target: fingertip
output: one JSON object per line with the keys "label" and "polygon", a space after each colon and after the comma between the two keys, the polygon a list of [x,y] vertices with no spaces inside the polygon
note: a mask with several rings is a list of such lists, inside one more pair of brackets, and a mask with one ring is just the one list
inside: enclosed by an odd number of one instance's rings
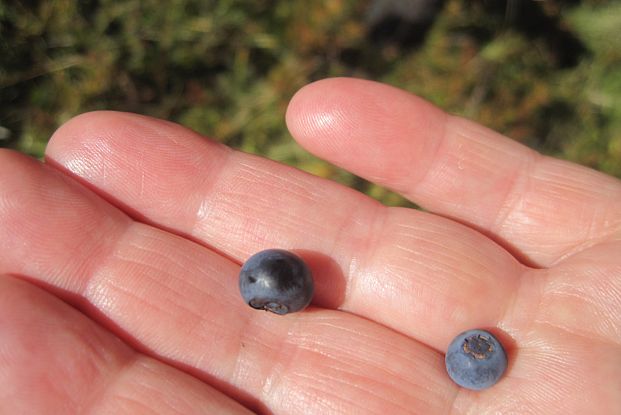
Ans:
{"label": "fingertip", "polygon": [[376,164],[368,159],[372,158],[364,144],[360,142],[359,126],[366,121],[361,117],[373,116],[374,110],[368,106],[373,103],[360,95],[371,82],[356,79],[342,78],[329,78],[312,83],[302,88],[291,100],[286,117],[288,127],[292,135],[300,145],[317,156],[340,165],[347,169],[355,169],[356,160],[364,160],[369,164]]}
{"label": "fingertip", "polygon": [[[134,113],[111,111],[96,111],[81,114],[64,123],[53,135],[46,149],[45,158],[53,166],[80,178],[96,186],[103,180],[112,180],[114,176],[122,179],[122,171],[106,169],[106,165],[115,164],[122,166],[122,170],[133,171],[143,175],[148,171],[156,182],[164,176],[172,178],[188,167],[206,168],[201,157],[197,156],[196,148],[206,145],[219,154],[224,154],[226,147],[216,141],[210,140],[190,129],[172,122]],[[167,164],[171,159],[176,161]]]}
{"label": "fingertip", "polygon": [[412,163],[426,163],[433,153],[446,116],[440,109],[407,92],[378,82],[349,78],[331,78],[312,83],[304,87],[295,94],[289,105],[286,116],[287,125],[294,138],[310,152],[337,165],[380,184],[398,185],[402,177],[406,176],[411,179],[412,172],[424,172],[424,168],[412,169]]}
{"label": "fingertip", "polygon": [[64,147],[69,143],[82,136],[89,135],[94,131],[105,131],[104,126],[118,125],[119,117],[123,117],[123,113],[112,111],[91,111],[74,116],[62,124],[51,136],[46,148],[46,156],[53,154],[58,154],[60,149]]}
{"label": "fingertip", "polygon": [[173,137],[186,136],[193,139],[203,140],[203,137],[187,128],[172,122],[134,113],[115,111],[102,110],[83,113],[75,116],[64,123],[54,132],[49,141],[46,150],[46,157],[51,158],[61,157],[66,150],[84,150],[92,146],[102,145],[108,141],[122,142],[132,140],[140,140],[153,144],[159,140],[167,140]]}
{"label": "fingertip", "polygon": [[317,135],[332,134],[344,130],[345,125],[353,123],[347,115],[347,110],[352,104],[349,99],[348,87],[352,80],[344,78],[330,78],[311,83],[301,88],[294,96],[287,107],[286,122],[290,131],[298,141],[307,142]]}
{"label": "fingertip", "polygon": [[[312,151],[331,144],[337,147],[343,147],[342,143],[346,141],[361,123],[371,110],[375,109],[373,100],[374,94],[373,89],[379,85],[374,82],[360,79],[346,78],[329,78],[313,82],[303,87],[293,97],[289,105],[286,116],[287,125],[294,138]],[[370,92],[371,97],[365,97],[365,91]]]}

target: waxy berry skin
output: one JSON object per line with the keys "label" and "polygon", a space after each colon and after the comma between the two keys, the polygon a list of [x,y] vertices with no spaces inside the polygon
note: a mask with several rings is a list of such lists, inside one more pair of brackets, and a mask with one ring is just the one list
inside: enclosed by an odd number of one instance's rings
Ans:
{"label": "waxy berry skin", "polygon": [[449,345],[445,358],[446,369],[452,380],[462,387],[474,390],[480,390],[488,388],[497,383],[504,373],[507,367],[507,357],[504,349],[496,337],[487,331],[476,329],[459,334]]}
{"label": "waxy berry skin", "polygon": [[239,276],[239,286],[242,297],[247,304],[253,308],[269,311],[277,314],[282,315],[302,310],[308,306],[313,296],[314,290],[314,284],[310,269],[300,257],[289,251],[278,249],[269,249],[257,253],[252,256],[243,264]]}

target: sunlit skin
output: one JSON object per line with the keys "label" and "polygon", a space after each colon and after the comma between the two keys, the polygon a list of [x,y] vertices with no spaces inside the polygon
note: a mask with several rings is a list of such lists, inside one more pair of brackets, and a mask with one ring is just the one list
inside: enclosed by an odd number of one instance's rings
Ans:
{"label": "sunlit skin", "polygon": [[[52,136],[43,163],[6,149],[0,152],[0,337],[0,413],[59,414],[241,414],[250,411],[267,414],[621,414],[621,181],[586,168],[543,156],[477,124],[447,114],[423,100],[392,87],[362,80],[328,79],[306,86],[293,97],[285,118],[293,137],[309,152],[401,194],[425,209],[388,208],[356,191],[266,159],[232,150],[173,123],[130,114],[107,112],[88,113],[70,120]],[[241,264],[256,251],[274,247],[293,250],[307,261],[316,280],[313,304],[304,311],[283,316],[254,310],[240,300],[237,280]],[[498,384],[479,392],[461,389],[446,375],[443,352],[455,335],[473,327],[491,331],[505,346],[510,364]]]}

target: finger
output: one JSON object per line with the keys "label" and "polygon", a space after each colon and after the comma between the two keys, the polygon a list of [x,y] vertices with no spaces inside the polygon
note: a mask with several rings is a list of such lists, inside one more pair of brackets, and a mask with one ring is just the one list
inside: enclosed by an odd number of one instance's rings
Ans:
{"label": "finger", "polygon": [[621,183],[613,178],[573,164],[541,156],[519,144],[470,121],[448,115],[417,97],[388,86],[368,81],[349,79],[329,79],[306,86],[291,101],[287,114],[287,124],[296,140],[314,154],[368,179],[393,189],[433,212],[452,217],[481,229],[513,249],[526,262],[546,266],[600,241],[621,237]]}
{"label": "finger", "polygon": [[[0,202],[0,234],[4,235],[0,271],[18,273],[49,285],[138,349],[185,370],[261,412],[296,414],[325,413],[332,410],[343,413],[377,412],[404,413],[411,411],[430,414],[447,412],[456,390],[444,372],[442,355],[405,336],[365,319],[346,313],[316,309],[280,318],[250,309],[239,298],[237,283],[239,265],[195,243],[147,225],[131,221],[85,189],[48,167],[15,154],[0,165],[12,170],[20,179],[20,188],[12,192],[11,205]],[[33,262],[23,255],[26,246]],[[1,189],[11,191],[10,184],[4,183]],[[6,195],[0,195],[0,201],[10,200]]]}
{"label": "finger", "polygon": [[518,291],[518,278],[523,269],[509,254],[476,231],[440,217],[407,209],[388,209],[367,197],[342,186],[257,157],[232,151],[215,143],[209,142],[179,126],[129,114],[93,113],[74,119],[56,133],[48,148],[47,158],[98,192],[142,219],[204,243],[240,262],[261,249],[279,247],[305,251],[317,280],[315,304],[331,308],[337,307],[385,324],[441,350],[456,332],[475,325],[495,326],[504,318],[508,306]]}
{"label": "finger", "polygon": [[188,375],[133,351],[115,337],[61,301],[31,284],[3,275],[0,280],[0,414],[74,414],[78,413],[99,414],[197,414],[201,413],[246,414],[251,413],[232,400]]}

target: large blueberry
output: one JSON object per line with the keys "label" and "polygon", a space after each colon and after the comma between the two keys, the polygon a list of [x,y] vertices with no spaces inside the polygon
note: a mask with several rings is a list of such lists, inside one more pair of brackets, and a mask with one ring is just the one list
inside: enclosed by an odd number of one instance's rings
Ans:
{"label": "large blueberry", "polygon": [[449,345],[445,358],[447,372],[453,381],[464,388],[479,390],[491,387],[501,378],[507,367],[507,357],[504,349],[498,340],[488,331],[476,329],[459,334]]}
{"label": "large blueberry", "polygon": [[302,310],[310,303],[314,290],[314,285],[310,269],[300,257],[288,251],[279,249],[269,249],[257,253],[250,257],[242,266],[239,277],[239,288],[244,301],[253,308],[265,310],[281,315]]}

